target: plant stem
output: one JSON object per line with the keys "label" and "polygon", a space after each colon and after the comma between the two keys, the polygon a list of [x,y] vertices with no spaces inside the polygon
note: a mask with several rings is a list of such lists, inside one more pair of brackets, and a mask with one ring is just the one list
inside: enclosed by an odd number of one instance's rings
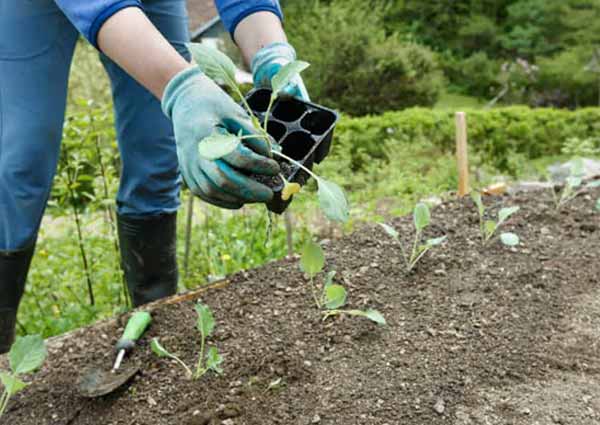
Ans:
{"label": "plant stem", "polygon": [[428,252],[429,248],[425,248],[416,258],[412,263],[410,267],[410,269],[414,268],[414,267],[424,255]]}
{"label": "plant stem", "polygon": [[5,389],[0,400],[0,417],[2,417],[4,413],[8,403],[9,398],[10,398],[7,390]]}
{"label": "plant stem", "polygon": [[[93,137],[100,168],[105,200],[109,200],[108,178],[101,151],[99,141],[99,135]],[[118,265],[120,254],[120,250],[115,222],[115,218],[111,206],[107,205],[105,206],[109,221],[113,241],[113,245]],[[120,270],[120,266],[117,265],[116,269],[119,270],[119,274],[126,306],[131,306],[131,301],[129,298],[129,294],[123,273]],[[94,120],[93,113],[90,113],[91,125],[92,130],[94,130]],[[119,303],[120,301],[121,294],[119,294]]]}
{"label": "plant stem", "polygon": [[420,231],[416,231],[412,250],[410,259],[409,263],[409,267],[408,271],[410,272],[416,263],[415,260],[416,255],[417,257],[417,248],[418,242],[420,239]]}
{"label": "plant stem", "polygon": [[[77,174],[74,178],[70,173],[69,169],[71,165],[68,158],[68,153],[65,152],[66,163],[67,167],[67,186],[76,225],[79,246],[87,282],[88,292],[91,306],[95,306],[95,301],[90,269],[88,263],[84,245],[79,215],[77,209],[74,191],[72,186],[77,179]],[[77,173],[77,169],[75,169],[75,173]]]}
{"label": "plant stem", "polygon": [[265,118],[263,125],[264,132],[267,133],[267,128],[270,115],[272,106],[273,106],[275,99],[276,101],[276,96],[273,95],[273,93],[270,97],[270,100],[266,111]]}
{"label": "plant stem", "polygon": [[394,238],[398,244],[399,247],[401,252],[402,257],[407,268],[409,267],[409,261],[405,250],[401,240],[399,239],[401,238]]}
{"label": "plant stem", "polygon": [[205,371],[202,367],[203,359],[204,359],[205,341],[205,337],[204,333],[201,333],[201,348],[195,375],[193,379],[198,379],[203,375]]}
{"label": "plant stem", "polygon": [[324,321],[328,319],[330,317],[338,315],[340,315],[345,312],[341,310],[329,310],[324,312],[323,311],[324,316],[322,320]]}
{"label": "plant stem", "polygon": [[241,140],[256,138],[263,139],[267,139],[268,137],[263,134],[253,134],[249,135],[245,135],[238,138]]}
{"label": "plant stem", "polygon": [[176,356],[175,355],[171,355],[171,358],[181,365],[185,370],[188,376],[191,378],[193,377],[193,373],[191,369],[180,359]]}
{"label": "plant stem", "polygon": [[[238,88],[236,84],[235,89],[237,94],[242,100],[243,105],[244,103],[244,107],[248,113],[250,115],[257,119],[259,118],[254,114],[254,112],[248,103],[248,102],[242,93],[239,87]],[[265,129],[264,130],[262,127],[256,128],[263,133],[263,137],[267,140],[267,142],[269,145],[269,150],[271,147],[271,139],[269,138],[269,134],[266,129],[266,123],[265,125]],[[264,121],[268,121],[268,117],[267,119]]]}
{"label": "plant stem", "polygon": [[321,305],[318,299],[317,292],[316,294],[316,289],[314,283],[314,279],[311,275],[310,279],[310,283],[312,295],[316,305],[318,309],[321,309]]}

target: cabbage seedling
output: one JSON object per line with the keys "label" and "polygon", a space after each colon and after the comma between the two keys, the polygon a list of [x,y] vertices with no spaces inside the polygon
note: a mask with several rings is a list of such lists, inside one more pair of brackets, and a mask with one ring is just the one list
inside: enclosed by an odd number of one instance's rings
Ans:
{"label": "cabbage seedling", "polygon": [[[519,206],[501,208],[498,214],[498,221],[490,220],[485,220],[485,207],[483,203],[481,195],[479,192],[473,191],[471,197],[477,208],[479,216],[479,226],[483,245],[486,245],[492,238],[500,226],[505,223],[508,218],[520,210]],[[503,244],[507,246],[517,246],[520,242],[518,235],[510,232],[505,232],[500,235],[500,239]]]}
{"label": "cabbage seedling", "polygon": [[[189,43],[188,47],[194,60],[205,75],[214,80],[222,82],[234,93],[238,96],[251,118],[257,134],[252,135],[232,134],[223,129],[215,130],[212,135],[201,142],[198,147],[200,156],[210,160],[216,160],[234,151],[244,139],[255,138],[263,138],[271,145],[271,138],[267,132],[269,115],[272,107],[276,99],[293,78],[309,66],[307,62],[299,61],[291,62],[283,66],[276,75],[272,77],[272,92],[264,122],[262,126],[247,102],[235,80],[236,67],[229,57],[217,50],[198,43]],[[292,164],[308,173],[317,183],[319,204],[324,213],[330,220],[342,222],[346,222],[349,217],[349,209],[347,199],[343,191],[338,185],[319,176],[295,160],[284,154],[278,146],[272,145],[272,154]],[[288,182],[283,175],[279,175],[285,185],[282,194],[282,199],[287,200],[301,189],[298,184]]]}
{"label": "cabbage seedling", "polygon": [[22,381],[20,377],[25,374],[33,372],[41,367],[47,356],[47,350],[43,339],[38,335],[32,335],[18,338],[12,346],[8,356],[9,357],[10,371],[0,371],[0,380],[4,388],[0,401],[0,418],[5,413],[10,398],[28,386],[28,384]]}
{"label": "cabbage seedling", "polygon": [[592,181],[583,186],[583,178],[585,174],[583,161],[581,158],[577,158],[571,161],[570,169],[563,188],[559,195],[557,195],[553,187],[552,189],[552,193],[555,204],[556,210],[560,210],[565,205],[587,189],[592,188],[600,187],[600,180]]}
{"label": "cabbage seedling", "polygon": [[426,240],[425,243],[421,243],[423,230],[430,224],[431,220],[429,209],[425,203],[420,203],[415,206],[413,213],[413,221],[415,228],[415,234],[410,255],[402,244],[398,232],[392,227],[383,223],[379,223],[383,230],[397,242],[401,250],[401,253],[406,266],[407,272],[411,271],[422,257],[431,249],[436,246],[440,245],[448,238],[445,236]]}
{"label": "cabbage seedling", "polygon": [[359,310],[344,310],[340,309],[347,303],[347,290],[341,285],[334,283],[335,271],[331,271],[326,275],[320,295],[313,279],[324,270],[325,260],[322,248],[317,244],[313,242],[309,242],[305,246],[303,250],[300,262],[301,270],[309,276],[312,295],[316,305],[319,310],[323,310],[323,320],[336,315],[346,315],[364,317],[376,323],[385,325],[386,321],[382,314],[376,310],[370,309],[365,311]]}
{"label": "cabbage seedling", "polygon": [[194,307],[198,316],[196,325],[201,337],[200,341],[201,347],[195,372],[192,372],[191,368],[177,356],[169,352],[162,346],[157,338],[153,338],[151,345],[152,350],[158,357],[166,357],[175,361],[184,368],[186,375],[189,379],[198,379],[211,370],[219,374],[223,372],[220,366],[223,360],[216,347],[212,346],[205,350],[206,340],[213,332],[215,325],[214,317],[209,307],[200,302]]}

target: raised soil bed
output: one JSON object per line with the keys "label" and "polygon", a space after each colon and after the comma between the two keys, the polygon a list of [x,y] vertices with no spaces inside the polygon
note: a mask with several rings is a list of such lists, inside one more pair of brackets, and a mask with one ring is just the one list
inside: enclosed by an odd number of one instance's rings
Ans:
{"label": "raised soil bed", "polygon": [[[389,327],[380,327],[362,319],[344,317],[322,322],[295,258],[271,263],[262,268],[238,274],[200,298],[216,312],[217,328],[212,341],[225,356],[223,376],[209,374],[199,381],[186,381],[179,367],[150,353],[149,340],[157,335],[169,350],[193,365],[198,348],[193,300],[156,306],[153,323],[136,352],[127,362],[139,362],[144,368],[129,386],[103,399],[89,400],[77,394],[78,374],[90,366],[109,366],[113,360],[113,347],[125,319],[104,323],[51,341],[49,361],[35,377],[35,382],[12,400],[3,423],[14,425],[220,424],[285,425],[330,424],[424,425],[429,424],[551,424],[596,425],[600,423],[600,216],[593,208],[600,192],[596,188],[556,213],[546,192],[506,198],[487,198],[487,205],[521,205],[521,210],[506,226],[521,236],[521,246],[510,249],[495,241],[483,249],[479,241],[477,213],[470,200],[447,203],[433,209],[430,236],[448,235],[448,243],[428,254],[411,275],[404,275],[398,247],[376,226],[370,226],[340,240],[325,243],[328,268],[337,270],[340,280],[349,290],[350,307],[379,309],[387,318]],[[392,223],[408,241],[412,233],[411,217],[396,219]],[[269,384],[281,378],[281,386],[269,390]]]}

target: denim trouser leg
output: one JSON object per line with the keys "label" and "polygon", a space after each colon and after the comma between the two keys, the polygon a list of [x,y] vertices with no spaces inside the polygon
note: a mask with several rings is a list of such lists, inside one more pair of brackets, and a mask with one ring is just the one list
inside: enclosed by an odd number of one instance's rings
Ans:
{"label": "denim trouser leg", "polygon": [[[0,0],[0,251],[18,250],[31,244],[35,239],[50,190],[58,159],[64,115],[69,68],[78,35],[76,30],[51,0],[35,0],[20,2]],[[160,102],[109,59],[102,56],[102,61],[109,74],[113,90],[118,136],[123,165],[123,171],[117,201],[119,214],[131,216],[148,216],[174,212],[177,208],[180,179],[171,122],[161,113]],[[189,39],[185,0],[146,0],[143,9],[157,28],[184,56],[188,55],[184,45]]]}
{"label": "denim trouser leg", "polygon": [[[116,64],[106,56],[101,55],[102,62],[109,75],[112,85],[117,134],[123,166],[119,192],[117,198],[118,215],[133,217],[145,217],[175,212],[179,205],[180,176],[178,170],[178,163],[172,125],[161,109],[160,101],[127,74]],[[187,23],[187,13],[184,0],[148,0],[143,3],[145,12],[152,22],[172,45],[187,58],[188,54],[185,44],[189,39]]]}
{"label": "denim trouser leg", "polygon": [[16,1],[0,0],[0,251],[15,251],[30,246],[35,240],[50,190],[58,159],[65,107],[68,75],[71,61],[78,34],[52,0]]}

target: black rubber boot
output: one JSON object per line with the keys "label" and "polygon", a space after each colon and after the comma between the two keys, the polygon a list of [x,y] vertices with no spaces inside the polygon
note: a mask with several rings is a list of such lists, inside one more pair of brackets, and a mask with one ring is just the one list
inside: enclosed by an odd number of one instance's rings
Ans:
{"label": "black rubber boot", "polygon": [[0,354],[8,352],[14,340],[15,334],[16,319],[18,307],[25,288],[25,284],[34,249],[35,243],[31,247],[17,251],[0,251]]}
{"label": "black rubber boot", "polygon": [[178,274],[176,255],[176,213],[145,218],[134,218],[123,216],[118,216],[118,230],[121,253],[121,263],[133,305],[136,307],[176,293],[177,288]]}

